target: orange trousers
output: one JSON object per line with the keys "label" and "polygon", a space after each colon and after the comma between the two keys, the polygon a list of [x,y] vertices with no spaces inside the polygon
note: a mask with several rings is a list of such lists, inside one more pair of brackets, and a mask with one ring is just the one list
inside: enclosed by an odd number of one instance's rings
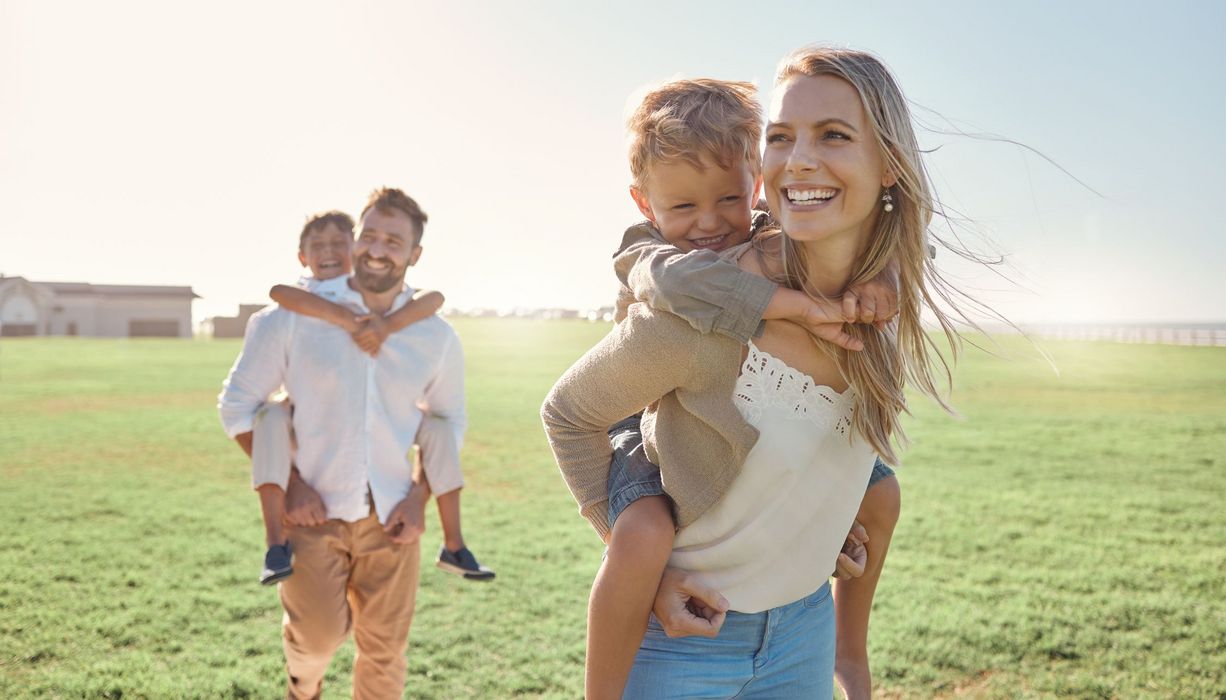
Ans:
{"label": "orange trousers", "polygon": [[321,526],[286,528],[294,556],[294,573],[278,585],[285,614],[283,618],[283,642],[289,680],[287,697],[299,700],[319,697],[324,675],[332,656],[352,630],[356,646],[352,697],[356,700],[378,700],[402,697],[406,673],[406,653],[420,570],[420,544],[399,545],[389,541],[375,514],[354,523],[331,519]]}

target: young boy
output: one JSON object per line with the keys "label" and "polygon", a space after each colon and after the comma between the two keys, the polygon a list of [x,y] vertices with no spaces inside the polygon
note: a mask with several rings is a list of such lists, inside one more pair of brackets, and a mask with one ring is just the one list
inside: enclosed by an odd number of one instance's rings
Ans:
{"label": "young boy", "polygon": [[[765,319],[789,319],[807,326],[817,335],[851,350],[861,349],[859,342],[843,331],[843,321],[881,323],[894,315],[896,300],[889,280],[875,280],[847,294],[840,305],[816,302],[799,291],[783,288],[720,258],[716,253],[742,243],[770,221],[767,215],[752,210],[761,186],[759,149],[761,115],[753,85],[711,80],[691,80],[667,83],[648,94],[629,119],[631,196],[648,221],[627,230],[614,265],[623,286],[618,299],[618,323],[630,303],[639,300],[687,319],[698,331],[721,333],[747,343]],[[594,582],[589,605],[589,630],[585,682],[587,698],[618,698],[621,694],[654,603],[661,618],[665,616],[655,595],[673,546],[674,528],[671,506],[660,481],[659,470],[646,457],[636,415],[609,430],[614,449],[606,503],[585,504],[584,511],[608,545],[608,554]],[[723,621],[720,602],[694,600],[691,633],[714,635]],[[847,553],[839,561],[840,572],[859,573],[860,565]],[[867,609],[847,620],[867,627]],[[868,538],[849,537],[849,551],[862,546]]]}
{"label": "young boy", "polygon": [[[310,217],[300,235],[299,262],[311,270],[311,277],[302,279],[299,287],[276,285],[269,294],[286,309],[333,323],[348,331],[362,350],[374,357],[387,336],[435,313],[444,301],[440,292],[418,292],[407,304],[385,316],[358,313],[335,302],[339,287],[346,285],[352,270],[353,220],[344,212],[332,211]],[[260,497],[268,547],[260,580],[264,585],[272,584],[292,574],[292,553],[281,529],[285,513],[285,492],[292,467],[291,421],[288,400],[270,401],[256,416],[252,441],[253,485]],[[494,572],[480,565],[464,544],[460,526],[459,490],[463,483],[451,428],[426,414],[416,437],[418,454],[437,501],[445,539],[438,561],[438,567],[474,580],[494,579]]]}

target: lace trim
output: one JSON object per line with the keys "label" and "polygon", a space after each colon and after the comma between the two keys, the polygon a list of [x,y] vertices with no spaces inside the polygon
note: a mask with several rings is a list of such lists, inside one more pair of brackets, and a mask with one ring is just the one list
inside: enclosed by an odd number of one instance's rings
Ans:
{"label": "lace trim", "polygon": [[746,420],[755,426],[760,424],[763,410],[770,406],[782,406],[794,417],[808,420],[820,427],[828,427],[845,436],[851,427],[849,410],[851,389],[841,394],[826,385],[817,384],[810,376],[791,367],[781,360],[766,352],[760,350],[750,341],[748,345],[748,354],[741,368],[734,396]]}

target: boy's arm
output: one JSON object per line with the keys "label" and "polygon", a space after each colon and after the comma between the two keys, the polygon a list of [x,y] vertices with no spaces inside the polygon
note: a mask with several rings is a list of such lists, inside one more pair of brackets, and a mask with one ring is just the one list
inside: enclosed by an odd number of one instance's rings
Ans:
{"label": "boy's arm", "polygon": [[373,356],[390,335],[434,314],[441,308],[445,300],[444,296],[439,292],[431,290],[418,290],[405,305],[382,317],[375,315],[365,315],[357,318],[358,328],[352,335],[356,343],[366,352]]}
{"label": "boy's arm", "polygon": [[272,287],[269,293],[270,297],[282,307],[293,312],[323,320],[340,327],[351,334],[359,330],[358,315],[348,308],[330,301],[299,287],[278,284]]}
{"label": "boy's arm", "polygon": [[608,510],[608,479],[612,449],[607,432],[609,427],[681,385],[690,371],[698,343],[678,343],[683,325],[678,319],[641,310],[636,306],[629,316],[569,369],[552,388],[541,409],[545,431],[562,475],[579,505],[581,514],[588,519],[604,541],[609,537]]}
{"label": "boy's arm", "polygon": [[614,268],[619,279],[640,299],[650,306],[682,317],[701,333],[719,333],[744,343],[757,334],[765,311],[778,287],[775,283],[743,270],[712,252],[700,250],[687,253],[658,239],[651,224],[643,223],[631,227],[625,232],[619,252],[614,256]]}
{"label": "boy's arm", "polygon": [[804,325],[820,337],[850,350],[862,350],[862,343],[844,331],[843,322],[856,320],[855,315],[846,316],[838,303],[811,299],[800,291],[784,288],[709,251],[685,252],[658,239],[651,224],[642,223],[628,229],[623,238],[621,250],[614,257],[615,271],[622,282],[636,297],[651,306],[682,317],[701,333],[717,332],[743,343],[760,334],[762,321],[770,319],[788,319]]}

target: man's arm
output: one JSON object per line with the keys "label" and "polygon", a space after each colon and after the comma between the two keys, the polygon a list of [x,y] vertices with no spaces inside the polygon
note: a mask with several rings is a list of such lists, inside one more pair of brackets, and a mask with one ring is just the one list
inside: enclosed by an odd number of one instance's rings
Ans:
{"label": "man's arm", "polygon": [[[217,400],[220,418],[227,435],[239,441],[239,445],[249,454],[250,437],[256,413],[269,396],[284,384],[291,316],[271,309],[257,313],[249,320],[245,333],[243,348],[223,385],[223,389]],[[247,438],[239,438],[244,433],[248,434]]]}
{"label": "man's arm", "polygon": [[464,382],[464,360],[462,346],[458,337],[453,331],[449,331],[446,345],[440,354],[439,363],[418,404],[421,410],[447,423],[454,433],[456,453],[462,448],[463,438],[467,423]]}

